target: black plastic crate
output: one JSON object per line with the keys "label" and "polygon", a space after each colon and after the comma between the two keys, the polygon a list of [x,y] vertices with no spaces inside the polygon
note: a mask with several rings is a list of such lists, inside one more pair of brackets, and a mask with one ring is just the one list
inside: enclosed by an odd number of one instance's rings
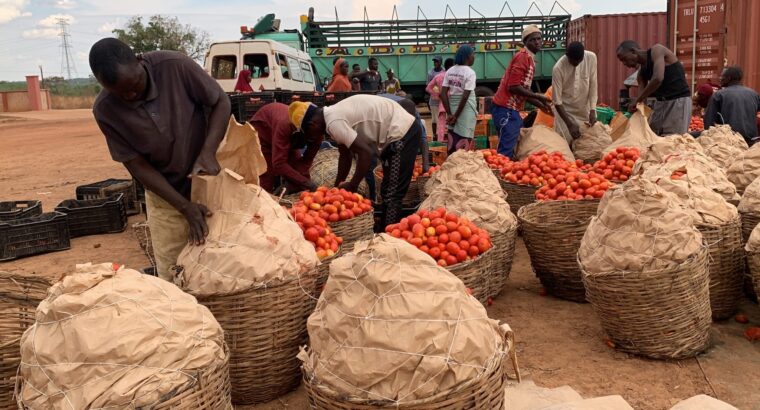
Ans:
{"label": "black plastic crate", "polygon": [[16,219],[20,219],[40,215],[42,211],[41,201],[37,200],[31,200],[29,201],[10,201],[0,202],[0,221],[4,221]]}
{"label": "black plastic crate", "polygon": [[323,103],[326,107],[337,103],[345,99],[355,95],[376,95],[380,93],[380,91],[352,91],[348,92],[328,92],[323,95]]}
{"label": "black plastic crate", "polygon": [[67,220],[67,215],[59,212],[51,212],[32,217],[0,222],[0,261],[5,261],[27,256],[61,250],[70,249],[70,235]]}
{"label": "black plastic crate", "polygon": [[123,232],[126,228],[127,224],[127,218],[122,193],[103,199],[77,200],[71,199],[61,202],[54,210],[66,214],[71,238],[92,235]]}
{"label": "black plastic crate", "polygon": [[76,188],[76,200],[101,199],[105,199],[120,193],[124,194],[123,198],[127,215],[134,215],[140,213],[140,207],[137,201],[136,187],[132,179],[109,179],[81,186]]}
{"label": "black plastic crate", "polygon": [[275,102],[275,93],[271,91],[266,92],[260,92],[237,94],[230,95],[232,109],[232,113],[238,122],[242,123],[250,120],[253,115],[263,106],[270,103]]}

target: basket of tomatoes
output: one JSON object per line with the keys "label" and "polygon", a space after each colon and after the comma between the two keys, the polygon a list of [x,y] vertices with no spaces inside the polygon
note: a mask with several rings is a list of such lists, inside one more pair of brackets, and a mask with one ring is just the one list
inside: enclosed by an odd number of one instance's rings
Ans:
{"label": "basket of tomatoes", "polygon": [[334,188],[320,187],[314,192],[301,192],[299,201],[295,202],[294,207],[302,205],[308,210],[316,211],[317,215],[326,221],[329,226],[337,236],[342,238],[344,243],[350,244],[373,234],[374,216],[371,201],[356,193],[350,192],[341,188]]}
{"label": "basket of tomatoes", "polygon": [[304,238],[313,244],[320,264],[317,268],[318,272],[314,295],[314,301],[318,300],[329,273],[329,268],[331,261],[338,257],[340,253],[340,249],[343,239],[334,233],[325,219],[321,217],[317,211],[309,209],[302,203],[291,208],[289,212],[304,233]]}
{"label": "basket of tomatoes", "polygon": [[633,167],[640,156],[640,152],[638,148],[634,147],[618,147],[609,152],[601,159],[593,164],[592,169],[596,172],[600,174],[609,181],[618,182],[626,182],[631,176]]}

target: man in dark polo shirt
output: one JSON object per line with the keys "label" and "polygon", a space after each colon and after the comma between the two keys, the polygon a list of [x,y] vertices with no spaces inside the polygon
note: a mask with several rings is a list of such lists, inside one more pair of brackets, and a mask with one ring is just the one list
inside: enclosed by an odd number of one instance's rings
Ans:
{"label": "man in dark polo shirt", "polygon": [[192,203],[189,199],[192,175],[207,174],[215,176],[221,169],[214,155],[225,133],[230,113],[230,103],[220,86],[197,64],[183,53],[168,51],[158,51],[136,56],[128,45],[116,39],[108,38],[96,42],[90,50],[89,61],[92,72],[104,89],[98,96],[93,107],[94,116],[106,139],[112,158],[124,164],[130,173],[146,187],[146,203],[158,275],[170,281],[169,270],[186,243],[202,244],[208,232],[205,218],[211,215],[205,205]]}

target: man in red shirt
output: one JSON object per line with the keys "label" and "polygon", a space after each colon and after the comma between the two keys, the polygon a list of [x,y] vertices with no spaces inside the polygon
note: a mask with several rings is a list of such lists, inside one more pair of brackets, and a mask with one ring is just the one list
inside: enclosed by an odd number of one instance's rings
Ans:
{"label": "man in red shirt", "polygon": [[[260,186],[269,192],[274,192],[275,188],[283,185],[286,189],[286,193],[294,193],[306,190],[314,191],[317,187],[310,179],[309,170],[322,142],[322,137],[307,140],[304,134],[296,131],[289,118],[287,105],[280,103],[270,103],[263,107],[251,118],[250,122],[257,132],[261,145],[262,152],[267,163],[267,172],[260,176]],[[307,149],[301,154],[305,145]]]}
{"label": "man in red shirt", "polygon": [[525,28],[522,33],[522,39],[524,46],[513,58],[508,67],[493,98],[491,111],[494,123],[499,131],[498,153],[513,158],[522,122],[519,112],[523,109],[526,101],[541,109],[547,109],[551,101],[545,95],[534,93],[529,89],[534,78],[535,67],[534,54],[540,51],[542,42],[541,33],[537,26],[532,25]]}

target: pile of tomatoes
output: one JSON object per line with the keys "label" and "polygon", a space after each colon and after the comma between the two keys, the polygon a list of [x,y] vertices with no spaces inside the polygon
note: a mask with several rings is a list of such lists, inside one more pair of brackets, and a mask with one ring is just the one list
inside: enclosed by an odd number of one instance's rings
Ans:
{"label": "pile of tomatoes", "polygon": [[549,178],[544,186],[538,189],[535,195],[537,200],[572,200],[595,199],[601,198],[608,189],[614,185],[601,175],[593,171],[587,173],[575,171],[564,175],[559,175],[555,178]]}
{"label": "pile of tomatoes", "polygon": [[428,172],[423,173],[422,176],[425,177],[429,177],[434,173],[438,171],[441,167],[442,166],[437,165],[435,166],[430,166]]}
{"label": "pile of tomatoes", "polygon": [[292,207],[290,212],[299,226],[302,230],[306,239],[314,245],[318,258],[321,260],[335,255],[343,241],[342,238],[336,235],[329,226],[324,218],[320,217],[317,211],[308,209],[302,205]]}
{"label": "pile of tomatoes", "polygon": [[704,123],[702,117],[696,116],[692,116],[689,126],[688,130],[691,132],[698,131],[703,131],[704,129]]}
{"label": "pile of tomatoes", "polygon": [[632,169],[635,163],[640,158],[640,152],[638,148],[620,147],[608,153],[600,160],[593,165],[593,170],[609,180],[620,181],[627,181],[631,175]]}
{"label": "pile of tomatoes", "polygon": [[496,169],[500,170],[504,168],[508,164],[512,162],[509,158],[503,155],[498,154],[497,150],[493,149],[486,149],[481,151],[486,162],[491,169]]}
{"label": "pile of tomatoes", "polygon": [[346,220],[363,214],[372,210],[372,204],[370,200],[364,198],[360,195],[340,188],[334,188],[320,187],[314,192],[302,192],[300,195],[300,200],[294,204],[294,209],[298,209],[302,206],[309,210],[316,211],[318,216],[328,222],[336,222]]}
{"label": "pile of tomatoes", "polygon": [[400,238],[415,246],[432,257],[441,267],[452,266],[476,258],[492,247],[491,239],[488,232],[475,226],[472,222],[453,213],[447,212],[443,207],[432,211],[422,210],[403,219],[397,224],[388,225],[385,231],[393,237]]}
{"label": "pile of tomatoes", "polygon": [[561,153],[555,152],[550,154],[543,150],[541,150],[518,162],[511,162],[506,164],[502,169],[502,178],[509,182],[522,185],[543,186],[550,178],[554,178],[575,171],[584,171],[590,169],[591,165],[584,165],[580,159],[573,162],[565,160]]}

